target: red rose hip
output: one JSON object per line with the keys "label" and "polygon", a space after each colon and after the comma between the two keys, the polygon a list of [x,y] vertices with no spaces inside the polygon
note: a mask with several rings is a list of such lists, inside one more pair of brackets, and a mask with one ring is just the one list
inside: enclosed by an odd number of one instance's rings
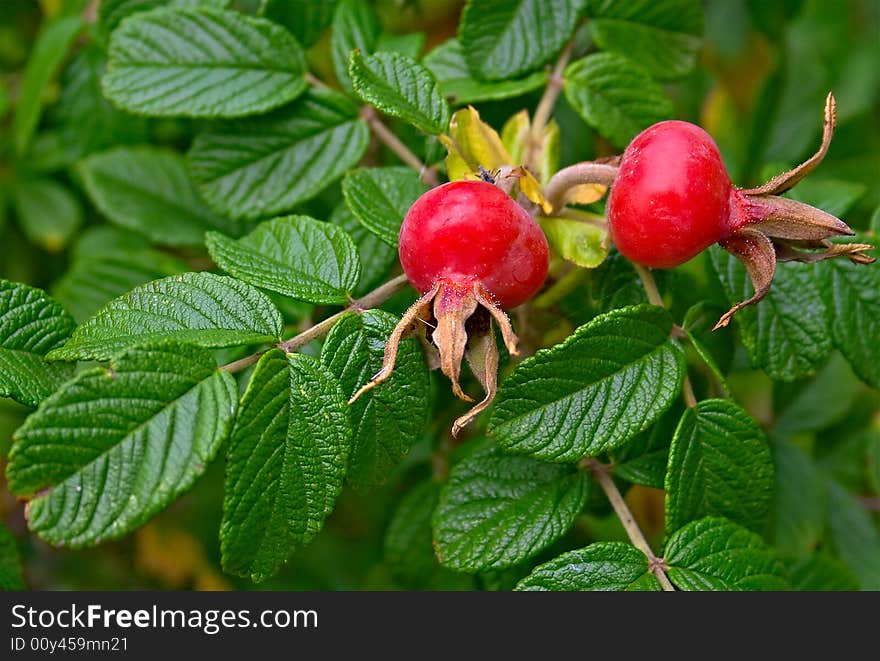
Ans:
{"label": "red rose hip", "polygon": [[427,293],[437,281],[442,279],[468,289],[475,283],[480,283],[502,308],[508,309],[523,303],[536,293],[546,278],[548,267],[548,244],[541,229],[526,211],[498,187],[484,181],[456,181],[439,186],[422,195],[412,206],[404,219],[399,236],[399,255],[404,271],[413,285],[423,294]]}
{"label": "red rose hip", "polygon": [[702,128],[686,122],[673,120],[655,124],[638,135],[625,150],[608,202],[608,220],[612,241],[621,253],[636,263],[655,268],[669,268],[686,262],[727,234],[732,185],[715,142]]}
{"label": "red rose hip", "polygon": [[408,332],[425,331],[432,344],[433,362],[450,378],[455,396],[473,402],[461,389],[459,382],[461,363],[465,358],[485,391],[484,399],[456,421],[452,428],[454,435],[492,402],[497,388],[498,351],[495,343],[493,325],[498,324],[508,352],[517,354],[517,340],[504,309],[522,304],[538,291],[546,278],[549,262],[548,244],[541,229],[529,214],[500,188],[486,181],[456,181],[439,186],[422,195],[408,210],[399,234],[399,255],[405,274],[422,296],[404,315],[386,342],[382,369],[352,397],[351,402],[392,375],[400,339]]}

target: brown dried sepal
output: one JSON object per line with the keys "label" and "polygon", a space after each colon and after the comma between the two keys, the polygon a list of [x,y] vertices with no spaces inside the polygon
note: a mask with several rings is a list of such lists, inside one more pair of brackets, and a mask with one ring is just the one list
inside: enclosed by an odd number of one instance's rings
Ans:
{"label": "brown dried sepal", "polygon": [[453,436],[491,404],[497,390],[497,373],[499,358],[494,338],[494,324],[499,326],[506,347],[512,355],[516,355],[518,339],[514,333],[507,315],[479,283],[463,287],[447,280],[439,280],[430,290],[408,309],[390,335],[386,343],[382,367],[378,373],[351,397],[349,404],[390,377],[393,371],[400,342],[406,335],[429,327],[431,342],[436,348],[434,367],[438,366],[451,381],[454,395],[468,402],[475,401],[462,390],[459,379],[462,359],[466,358],[471,369],[483,388],[486,396],[469,411],[454,422]]}
{"label": "brown dried sepal", "polygon": [[744,264],[753,284],[754,296],[735,305],[721,317],[713,330],[726,326],[737,311],[762,299],[769,289],[777,262],[792,261],[811,263],[844,255],[855,264],[867,264],[876,260],[864,252],[874,247],[868,244],[836,244],[828,241],[831,237],[855,235],[850,227],[840,219],[818,208],[778,195],[789,190],[817,167],[828,151],[836,123],[836,105],[833,95],[829,93],[825,106],[822,143],[816,153],[798,166],[775,177],[761,187],[735,190],[732,198],[731,219],[732,234],[718,242],[720,246],[735,256]]}

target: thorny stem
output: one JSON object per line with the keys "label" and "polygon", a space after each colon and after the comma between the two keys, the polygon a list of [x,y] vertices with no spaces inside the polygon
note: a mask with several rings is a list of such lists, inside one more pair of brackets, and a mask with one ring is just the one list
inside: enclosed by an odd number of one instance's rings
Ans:
{"label": "thorny stem", "polygon": [[[640,264],[632,263],[645,289],[647,297],[650,303],[661,307],[665,307],[654,278],[650,270]],[[696,407],[697,402],[689,375],[685,371],[682,387],[682,394],[686,405],[690,408]]]}
{"label": "thorny stem", "polygon": [[406,164],[418,172],[421,179],[428,187],[435,187],[440,183],[435,170],[426,166],[379,118],[373,106],[365,105],[360,110],[361,116],[367,123],[374,135]]}
{"label": "thorny stem", "polygon": [[607,466],[592,458],[584,460],[583,465],[602,488],[633,545],[637,548],[647,557],[650,570],[656,578],[664,591],[676,591],[666,575],[667,568],[664,560],[654,554],[621,494],[610,475]]}
{"label": "thorny stem", "polygon": [[[405,287],[408,283],[408,278],[402,274],[381,285],[361,298],[353,300],[345,309],[327,318],[289,339],[279,342],[277,346],[288,353],[293,353],[312,341],[326,335],[335,323],[346,313],[352,311],[363,311],[377,306]],[[266,351],[263,350],[223,366],[221,369],[233,373],[240,371],[257,362]]]}
{"label": "thorny stem", "polygon": [[573,187],[584,184],[598,184],[606,186],[611,186],[617,176],[619,167],[606,163],[599,163],[587,161],[571,165],[558,171],[550,178],[544,191],[545,196],[556,211],[564,207],[564,197],[566,192]]}
{"label": "thorny stem", "polygon": [[562,75],[572,55],[573,41],[572,39],[561,53],[548,79],[547,85],[534,113],[524,155],[524,164],[537,173],[537,165],[534,161],[540,150],[544,130],[560,93],[564,86]]}

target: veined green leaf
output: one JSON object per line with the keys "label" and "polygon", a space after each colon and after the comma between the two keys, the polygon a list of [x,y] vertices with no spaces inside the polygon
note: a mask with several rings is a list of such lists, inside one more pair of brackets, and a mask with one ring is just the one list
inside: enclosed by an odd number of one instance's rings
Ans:
{"label": "veined green leaf", "polygon": [[218,211],[237,219],[256,219],[287,212],[297,205],[315,196],[361,160],[369,140],[369,131],[365,123],[358,119],[357,106],[338,93],[328,90],[313,90],[293,105],[256,119],[222,124],[197,136],[188,155],[189,169],[206,200]]}
{"label": "veined green leaf", "polygon": [[174,7],[193,7],[202,6],[224,8],[230,4],[231,0],[100,0],[98,7],[98,26],[105,36],[109,35],[119,24],[125,18],[133,14],[167,6]]}
{"label": "veined green leaf", "polygon": [[587,13],[590,19],[587,24],[593,41],[602,49],[625,56],[647,68],[655,78],[665,79],[683,76],[693,69],[700,46],[703,27],[703,11],[699,0],[629,0],[622,2],[615,0],[588,0]]}
{"label": "veined green leaf", "polygon": [[383,542],[384,558],[392,575],[406,587],[412,589],[424,589],[437,574],[443,571],[433,553],[431,519],[438,502],[442,484],[435,480],[429,480],[411,488],[398,505],[388,526]]}
{"label": "veined green leaf", "polygon": [[723,516],[735,523],[756,531],[762,530],[770,505],[774,489],[773,464],[767,440],[757,423],[741,408],[729,400],[709,399],[687,409],[681,419],[672,440],[665,482],[666,496],[666,529],[670,534],[691,521],[708,516]]}
{"label": "veined green leaf", "polygon": [[47,352],[64,343],[75,328],[75,322],[65,310],[41,290],[0,279],[0,397],[9,397],[27,406],[35,407],[74,373],[71,365],[46,363],[44,357]]}
{"label": "veined green leaf", "polygon": [[121,147],[90,156],[79,164],[79,172],[86,190],[96,207],[112,222],[142,234],[154,242],[169,245],[185,245],[202,246],[206,229],[219,229],[229,231],[230,223],[213,212],[204,202],[187,174],[184,159],[177,152],[157,147],[142,146],[129,148]]}
{"label": "veined green leaf", "polygon": [[207,273],[186,273],[145,284],[110,302],[77,328],[67,343],[51,352],[51,360],[104,360],[128,347],[166,340],[172,340],[208,347],[220,347],[279,340],[282,330],[282,316],[268,298],[256,289],[236,279]]}
{"label": "veined green leaf", "polygon": [[44,402],[16,433],[7,471],[11,491],[30,498],[27,511],[30,529],[50,543],[79,547],[121,537],[142,524],[190,488],[212,458],[228,432],[235,414],[237,389],[232,376],[219,370],[209,351],[186,345],[168,345],[126,351],[111,362],[110,368],[95,368],[79,374]]}
{"label": "veined green leaf", "polygon": [[668,338],[673,324],[667,312],[659,307],[642,305],[615,310],[599,316],[580,328],[562,344],[539,352],[523,362],[501,386],[488,432],[507,450],[551,461],[574,461],[620,446],[658,418],[678,394],[684,371],[684,352]]}
{"label": "veined green leaf", "polygon": [[470,572],[510,567],[534,555],[563,535],[570,527],[586,502],[589,481],[586,475],[573,466],[543,463],[530,458],[506,455],[498,447],[490,446],[475,452],[455,465],[441,495],[433,520],[435,550],[442,564],[456,570]]}
{"label": "veined green leaf", "polygon": [[280,24],[290,31],[304,47],[308,48],[316,43],[330,24],[337,4],[337,0],[324,0],[317,2],[313,0],[262,0],[260,14],[266,18]]}
{"label": "veined green leaf", "polygon": [[216,232],[208,233],[206,243],[211,256],[223,270],[250,284],[300,300],[318,304],[346,303],[358,280],[360,268],[357,251],[353,241],[345,231],[332,224],[322,222],[306,216],[286,216],[261,223],[253,232],[236,241]]}
{"label": "veined green leaf", "polygon": [[583,268],[595,268],[601,264],[608,255],[609,246],[608,231],[604,228],[577,220],[555,217],[539,217],[538,221],[547,238],[548,242],[561,257]]}
{"label": "veined green leaf", "polygon": [[459,38],[471,73],[478,78],[491,81],[512,78],[532,72],[551,60],[560,52],[576,27],[583,0],[469,0],[462,13],[459,29]]}
{"label": "veined green leaf", "polygon": [[295,37],[273,22],[231,11],[201,7],[197,8],[162,8],[133,15],[123,21],[112,33],[109,48],[109,66],[103,81],[104,93],[112,102],[129,111],[156,116],[235,117],[268,111],[292,100],[305,91],[305,56]]}
{"label": "veined green leaf", "polygon": [[570,64],[564,74],[566,99],[583,119],[619,147],[625,147],[635,135],[652,124],[671,117],[673,112],[672,103],[658,83],[653,80],[647,72],[622,56],[610,53],[595,53]]}
{"label": "veined green leaf", "polygon": [[537,71],[522,78],[494,81],[482,81],[472,75],[466,63],[461,43],[456,39],[450,39],[435,48],[425,56],[423,63],[432,73],[437,80],[443,95],[450,98],[457,104],[465,104],[483,101],[496,100],[523,95],[541,87],[546,83],[547,75],[545,71]]}
{"label": "veined green leaf", "polygon": [[717,517],[708,517],[690,523],[673,534],[667,543],[663,556],[669,568],[668,575],[672,583],[681,590],[691,591],[702,590],[780,590],[788,588],[784,567],[772,549],[766,546],[759,536],[725,519]]}
{"label": "veined green leaf", "polygon": [[875,389],[880,389],[880,343],[877,339],[880,335],[880,269],[875,265],[863,265],[853,264],[843,258],[828,260],[819,265],[820,273],[819,285],[823,300],[828,307],[828,315],[831,337],[834,343],[861,379]]}
{"label": "veined green leaf", "polygon": [[355,50],[350,57],[349,73],[355,93],[364,101],[386,114],[397,117],[411,124],[428,135],[436,135],[446,130],[448,126],[450,113],[448,105],[430,71],[413,59],[397,53],[384,52],[373,55],[363,55]]}
{"label": "veined green leaf", "polygon": [[356,49],[365,54],[373,53],[381,31],[380,23],[370,3],[365,0],[339,0],[332,19],[331,28],[330,54],[335,74],[342,88],[349,93],[353,91],[352,82],[348,74],[349,60],[352,51]]}
{"label": "veined green leaf", "polygon": [[515,587],[519,591],[660,591],[660,585],[650,571],[646,556],[632,545],[621,542],[598,542],[584,548],[565,553],[537,567]]}
{"label": "veined green leaf", "polygon": [[231,437],[227,458],[227,473],[221,534],[223,566],[226,571],[262,580],[275,573],[296,545],[306,544],[318,533],[341,491],[351,439],[346,402],[335,378],[313,358],[300,354],[288,354],[276,349],[265,354],[258,364],[242,399],[240,415]]}
{"label": "veined green leaf", "polygon": [[[821,265],[811,265],[791,262],[778,264],[771,289],[763,300],[739,311],[734,317],[740,328],[743,343],[748,351],[752,364],[763,369],[772,379],[790,381],[813,374],[829,355],[832,349],[828,328],[827,312],[816,285],[816,268]],[[717,247],[710,251],[713,266],[721,281],[724,290],[731,304],[745,300],[752,295],[752,286],[744,267],[735,257]]]}
{"label": "veined green leaf", "polygon": [[410,168],[402,166],[384,167],[352,170],[343,181],[342,188],[346,203],[352,212],[364,226],[389,245],[396,247],[401,224],[409,208],[417,198],[427,190],[416,172]]}
{"label": "veined green leaf", "polygon": [[23,156],[27,150],[40,119],[44,94],[51,80],[67,53],[74,39],[84,25],[78,17],[65,17],[46,23],[42,28],[33,47],[20,84],[17,105],[11,129],[13,145],[18,155]]}
{"label": "veined green leaf", "polygon": [[[354,432],[353,446],[349,462],[348,481],[357,488],[364,488],[385,482],[391,469],[405,456],[413,442],[423,434],[429,411],[428,401],[429,379],[421,349],[415,338],[401,342],[394,371],[388,380],[362,396],[350,406],[350,416]],[[350,397],[381,369],[386,340],[398,321],[394,316],[380,310],[369,310],[361,314],[349,313],[338,321],[327,336],[321,351],[321,361],[338,378],[346,397]]]}

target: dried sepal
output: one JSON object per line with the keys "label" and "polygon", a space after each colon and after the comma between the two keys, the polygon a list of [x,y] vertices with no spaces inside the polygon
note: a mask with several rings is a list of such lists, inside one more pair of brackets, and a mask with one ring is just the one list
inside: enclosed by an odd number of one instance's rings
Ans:
{"label": "dried sepal", "polygon": [[418,319],[427,320],[430,314],[430,305],[440,287],[440,283],[436,283],[429,292],[424,295],[408,308],[387,339],[384,351],[383,364],[379,372],[375,375],[351,397],[348,403],[352,404],[361,396],[390,377],[395,364],[400,342],[406,334],[413,329],[413,325]]}
{"label": "dried sepal", "polygon": [[497,323],[502,334],[502,338],[509,354],[513,356],[518,355],[518,339],[513,330],[508,316],[494,300],[490,293],[485,290],[481,285],[475,283],[474,290],[474,294],[478,303],[488,310]]}
{"label": "dried sepal", "polygon": [[836,236],[851,236],[855,234],[848,225],[836,217],[820,209],[792,199],[770,195],[748,195],[740,199],[736,215],[738,226],[760,231],[770,238],[778,239],[808,241],[817,241]]}
{"label": "dried sepal", "polygon": [[497,392],[499,354],[495,341],[493,323],[490,317],[487,325],[479,330],[471,331],[465,356],[472,372],[480,383],[485,393],[484,399],[474,406],[465,414],[456,419],[452,428],[452,437],[457,437],[460,431],[483,411],[490,406]]}
{"label": "dried sepal", "polygon": [[778,195],[790,189],[816,168],[824,158],[829,148],[836,125],[836,100],[830,91],[827,96],[824,110],[823,133],[821,145],[814,155],[796,167],[773,178],[762,186],[754,188],[740,190],[745,195]]}
{"label": "dried sepal", "polygon": [[773,244],[769,238],[761,232],[745,228],[721,241],[719,245],[732,254],[744,264],[754,287],[754,295],[750,298],[735,305],[721,317],[712,330],[727,326],[730,320],[735,313],[744,307],[756,303],[762,299],[769,290],[775,272],[776,260],[776,254]]}
{"label": "dried sepal", "polygon": [[457,397],[466,401],[475,401],[461,390],[459,379],[461,361],[463,360],[468,339],[465,324],[477,307],[477,301],[472,291],[462,289],[448,282],[441,281],[434,302],[434,316],[436,320],[436,327],[433,332],[433,341],[439,350],[441,371],[451,380],[453,392]]}
{"label": "dried sepal", "polygon": [[[778,262],[795,261],[805,263],[815,263],[826,259],[843,256],[856,264],[870,264],[877,260],[873,257],[864,253],[875,248],[870,244],[848,243],[836,244],[826,240],[816,241],[782,241],[778,240],[774,242]],[[804,252],[803,249],[814,250],[819,250],[822,252]]]}

